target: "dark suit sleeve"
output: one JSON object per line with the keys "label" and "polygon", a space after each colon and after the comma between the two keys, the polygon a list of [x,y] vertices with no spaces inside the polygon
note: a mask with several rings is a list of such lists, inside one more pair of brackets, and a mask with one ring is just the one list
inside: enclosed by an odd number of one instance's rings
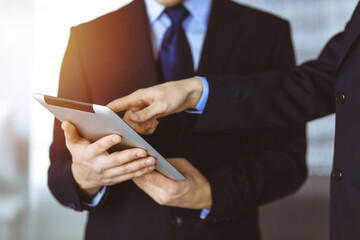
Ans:
{"label": "dark suit sleeve", "polygon": [[[72,208],[76,210],[83,210],[83,206],[81,201],[78,187],[73,177],[71,169],[72,159],[71,155],[67,148],[66,149],[64,134],[61,128],[61,123],[56,119],[54,125],[53,141],[50,150],[50,166],[48,172],[48,185],[51,191],[57,200],[64,205]],[[92,102],[83,69],[78,42],[76,28],[72,28],[70,37],[63,61],[61,69],[58,96],[64,98],[86,102]]]}
{"label": "dark suit sleeve", "polygon": [[223,221],[235,218],[244,213],[251,212],[261,205],[288,195],[298,190],[305,180],[307,176],[307,168],[305,158],[306,149],[305,126],[298,126],[290,128],[277,128],[265,129],[253,134],[259,134],[259,140],[257,143],[256,154],[245,157],[239,157],[239,161],[235,164],[224,165],[214,172],[210,173],[206,176],[211,186],[212,200],[212,205],[210,213],[207,220]]}
{"label": "dark suit sleeve", "polygon": [[[212,198],[212,204],[211,211],[208,217],[207,221],[226,221],[257,208],[260,205],[287,195],[296,191],[302,184],[305,180],[307,175],[307,170],[305,158],[306,148],[306,142],[305,125],[301,124],[288,127],[275,128],[247,129],[249,134],[249,143],[251,138],[256,138],[255,142],[250,145],[255,147],[251,154],[243,157],[238,153],[238,160],[233,164],[224,165],[214,172],[210,173],[206,176],[211,186]],[[275,48],[269,63],[270,68],[279,70],[288,71],[293,68],[295,64],[289,29],[287,24],[280,33],[275,42]],[[239,146],[238,151],[242,149],[246,149],[246,146]],[[246,145],[246,141],[241,143]]]}
{"label": "dark suit sleeve", "polygon": [[207,76],[210,91],[206,106],[201,116],[194,129],[197,131],[231,129],[249,127],[285,126],[302,123],[333,113],[335,109],[334,92],[334,80],[340,56],[341,49],[343,44],[343,33],[340,33],[330,40],[320,55],[316,60],[308,62],[294,69],[291,73],[279,72],[260,73],[247,76]]}

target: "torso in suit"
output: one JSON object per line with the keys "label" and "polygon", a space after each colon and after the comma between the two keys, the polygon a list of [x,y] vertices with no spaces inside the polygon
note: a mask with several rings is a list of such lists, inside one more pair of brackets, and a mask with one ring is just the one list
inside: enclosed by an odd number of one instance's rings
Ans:
{"label": "torso in suit", "polygon": [[[162,119],[154,135],[144,137],[165,157],[185,157],[207,177],[211,186],[213,203],[210,213],[204,221],[200,219],[200,211],[158,205],[131,181],[124,182],[107,188],[105,195],[98,207],[90,208],[85,206],[79,196],[77,186],[71,174],[71,157],[64,143],[64,137],[58,121],[55,122],[53,143],[50,150],[49,187],[56,198],[63,204],[76,210],[89,210],[86,232],[86,239],[237,239],[260,239],[257,207],[262,204],[294,192],[303,182],[306,176],[304,126],[300,125],[283,128],[269,128],[257,130],[249,128],[232,131],[210,131],[199,133],[191,131],[193,115],[187,113],[177,115],[175,119],[171,117]],[[137,0],[121,9],[79,26],[72,28],[69,44],[65,55],[60,76],[59,97],[100,104],[105,104],[117,98],[127,95],[135,90],[160,83],[159,76],[151,47],[148,21],[143,1]],[[294,59],[288,23],[274,16],[242,6],[230,1],[214,0],[200,62],[197,74],[244,74],[275,69],[286,71],[293,67]]]}
{"label": "torso in suit", "polygon": [[[308,62],[298,67],[291,74],[281,73],[269,73],[257,74],[245,77],[237,76],[220,77],[216,76],[208,76],[210,90],[207,104],[202,115],[197,121],[195,130],[199,131],[227,129],[234,129],[242,127],[256,127],[282,126],[295,123],[301,123],[335,112],[336,118],[335,149],[333,167],[331,178],[331,211],[330,216],[331,228],[330,235],[332,240],[351,240],[360,238],[360,100],[360,5],[358,5],[350,21],[343,32],[333,37],[316,60]],[[266,89],[260,86],[266,85]],[[221,111],[218,110],[221,105]]]}

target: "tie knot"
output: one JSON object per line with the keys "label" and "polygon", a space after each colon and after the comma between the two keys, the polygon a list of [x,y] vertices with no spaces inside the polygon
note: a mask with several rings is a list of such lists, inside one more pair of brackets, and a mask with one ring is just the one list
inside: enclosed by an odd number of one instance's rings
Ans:
{"label": "tie knot", "polygon": [[182,23],[186,18],[189,14],[188,10],[181,4],[180,4],[173,7],[167,8],[165,9],[165,13],[168,15],[172,22],[172,24],[177,25]]}

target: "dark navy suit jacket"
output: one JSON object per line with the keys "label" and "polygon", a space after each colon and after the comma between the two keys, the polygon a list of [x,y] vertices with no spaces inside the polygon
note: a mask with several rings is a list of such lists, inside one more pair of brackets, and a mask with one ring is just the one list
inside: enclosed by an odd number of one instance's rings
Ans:
{"label": "dark navy suit jacket", "polygon": [[209,98],[203,114],[197,122],[195,131],[232,129],[248,127],[265,127],[284,126],[296,123],[302,123],[332,113],[336,112],[336,125],[335,150],[331,183],[331,240],[347,240],[360,239],[360,37],[360,8],[358,4],[350,21],[343,32],[333,37],[324,48],[318,59],[303,64],[289,74],[277,72],[257,74],[244,77],[236,76],[221,77],[208,75],[210,90]]}
{"label": "dark navy suit jacket", "polygon": [[[228,131],[207,131],[199,133],[190,131],[196,116],[186,113],[182,113],[162,119],[155,134],[145,137],[164,157],[185,157],[207,177],[211,186],[213,203],[211,211],[206,220],[199,220],[200,211],[158,205],[131,181],[125,182],[109,187],[99,206],[92,208],[84,206],[71,172],[71,157],[64,143],[64,137],[58,121],[55,122],[53,143],[51,147],[51,164],[49,170],[49,187],[56,198],[63,204],[79,211],[85,209],[89,211],[86,233],[86,239],[248,239],[260,239],[257,208],[261,204],[280,198],[297,190],[306,177],[305,151],[305,133],[303,124],[282,128],[268,128],[260,129],[246,128]],[[91,103],[104,104],[130,93],[137,89],[161,83],[157,70],[150,41],[149,27],[143,0],[136,0],[127,6],[92,21],[73,28],[62,66],[58,96]],[[214,0],[205,41],[197,74],[247,74],[260,71],[277,70],[289,71],[294,65],[294,58],[288,23],[274,16],[242,6],[230,1]]]}

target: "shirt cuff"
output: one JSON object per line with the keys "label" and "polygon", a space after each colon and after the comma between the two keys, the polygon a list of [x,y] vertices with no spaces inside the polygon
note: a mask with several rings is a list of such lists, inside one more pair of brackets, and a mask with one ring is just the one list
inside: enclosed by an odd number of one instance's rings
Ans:
{"label": "shirt cuff", "polygon": [[91,201],[92,202],[84,202],[82,203],[89,207],[96,207],[100,202],[104,195],[106,190],[106,186],[102,187],[101,189],[94,197]]}
{"label": "shirt cuff", "polygon": [[205,77],[201,77],[197,76],[195,77],[201,79],[203,87],[203,90],[202,95],[196,107],[196,110],[186,110],[186,112],[196,114],[202,114],[203,111],[206,105],[208,99],[209,93],[209,85],[207,80]]}
{"label": "shirt cuff", "polygon": [[207,219],[206,218],[210,212],[210,209],[206,208],[207,209],[202,209],[201,213],[200,214],[200,219],[205,220],[203,219]]}

